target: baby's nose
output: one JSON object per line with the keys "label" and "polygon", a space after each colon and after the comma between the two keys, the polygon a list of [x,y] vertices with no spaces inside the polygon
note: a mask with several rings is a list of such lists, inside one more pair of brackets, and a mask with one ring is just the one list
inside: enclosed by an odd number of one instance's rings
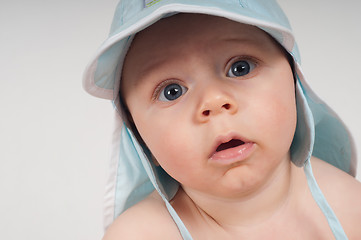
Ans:
{"label": "baby's nose", "polygon": [[204,95],[208,95],[204,98],[204,100],[200,106],[197,113],[197,118],[199,122],[205,122],[207,121],[214,116],[221,114],[227,113],[228,114],[235,114],[238,110],[238,106],[236,102],[232,97],[225,94],[220,91],[216,92],[210,93]]}

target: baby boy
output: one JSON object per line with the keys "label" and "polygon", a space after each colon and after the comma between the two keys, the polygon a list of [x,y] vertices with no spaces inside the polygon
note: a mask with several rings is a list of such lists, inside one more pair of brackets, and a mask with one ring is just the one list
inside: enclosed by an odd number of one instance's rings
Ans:
{"label": "baby boy", "polygon": [[[207,12],[187,11],[182,13],[167,15],[135,34],[132,40],[127,39],[128,49],[124,51],[118,85],[119,93],[114,98],[126,124],[122,129],[127,134],[141,158],[146,158],[144,167],[156,190],[137,199],[119,215],[107,230],[104,239],[332,239],[361,239],[361,229],[357,227],[361,219],[361,184],[348,174],[328,163],[310,154],[315,145],[315,152],[320,140],[314,140],[312,127],[313,121],[301,116],[317,115],[317,109],[310,113],[303,97],[301,74],[293,52],[286,48],[287,42],[280,43],[271,33],[250,20],[247,14],[243,21],[228,18]],[[144,1],[146,11],[160,3],[164,7],[174,7],[173,12],[183,12],[169,1]],[[167,177],[178,184],[173,194],[168,194],[168,182],[162,178],[158,171],[164,172]],[[270,1],[239,1],[239,7],[252,9],[252,2],[265,5],[266,10]],[[199,4],[201,1],[177,1]],[[226,5],[228,1],[214,1]]]}

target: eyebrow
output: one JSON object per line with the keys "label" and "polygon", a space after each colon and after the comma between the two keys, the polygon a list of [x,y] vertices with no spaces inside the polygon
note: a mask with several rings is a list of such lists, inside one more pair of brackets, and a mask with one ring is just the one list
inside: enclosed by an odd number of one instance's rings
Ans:
{"label": "eyebrow", "polygon": [[265,41],[258,38],[251,38],[247,36],[243,37],[235,37],[221,38],[220,40],[222,41],[234,43],[240,44],[251,45],[255,47],[264,47],[264,44],[261,43]]}
{"label": "eyebrow", "polygon": [[167,62],[168,61],[164,58],[155,60],[149,58],[145,60],[146,64],[144,68],[143,66],[142,69],[138,72],[137,77],[133,84],[136,86],[142,83],[152,76],[150,75],[156,74],[157,70],[157,66],[161,65]]}
{"label": "eyebrow", "polygon": [[161,65],[169,61],[166,60],[168,59],[161,57],[163,58],[152,59],[148,58],[146,61],[146,65],[145,66],[141,71],[140,73],[141,75],[152,70],[157,68],[157,66]]}

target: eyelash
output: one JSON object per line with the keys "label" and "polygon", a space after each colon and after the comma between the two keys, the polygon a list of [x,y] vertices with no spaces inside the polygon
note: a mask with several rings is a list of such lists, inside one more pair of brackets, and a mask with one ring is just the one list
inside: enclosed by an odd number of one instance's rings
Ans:
{"label": "eyelash", "polygon": [[152,96],[152,101],[157,101],[160,96],[161,92],[167,86],[171,84],[176,84],[183,85],[184,87],[184,83],[181,81],[173,79],[170,79],[163,81],[156,86]]}
{"label": "eyelash", "polygon": [[253,65],[254,63],[254,67],[253,69],[250,73],[254,71],[259,65],[260,61],[257,58],[249,56],[239,56],[235,57],[232,57],[226,64],[224,70],[225,68],[225,74],[227,75],[229,70],[230,70],[232,65],[237,62],[240,61],[247,61],[252,63]]}

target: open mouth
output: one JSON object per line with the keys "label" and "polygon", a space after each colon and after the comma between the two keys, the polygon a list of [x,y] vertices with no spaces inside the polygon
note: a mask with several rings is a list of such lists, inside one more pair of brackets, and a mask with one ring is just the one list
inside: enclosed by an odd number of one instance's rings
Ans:
{"label": "open mouth", "polygon": [[240,146],[241,145],[245,144],[246,143],[241,140],[235,139],[233,139],[225,143],[220,144],[217,148],[216,151],[217,152],[218,152],[228,149]]}
{"label": "open mouth", "polygon": [[251,141],[240,137],[235,134],[231,134],[220,136],[216,139],[216,142],[212,152],[209,158],[210,162],[219,166],[223,166],[236,163],[236,162],[240,162],[248,158],[253,152],[255,144]]}

